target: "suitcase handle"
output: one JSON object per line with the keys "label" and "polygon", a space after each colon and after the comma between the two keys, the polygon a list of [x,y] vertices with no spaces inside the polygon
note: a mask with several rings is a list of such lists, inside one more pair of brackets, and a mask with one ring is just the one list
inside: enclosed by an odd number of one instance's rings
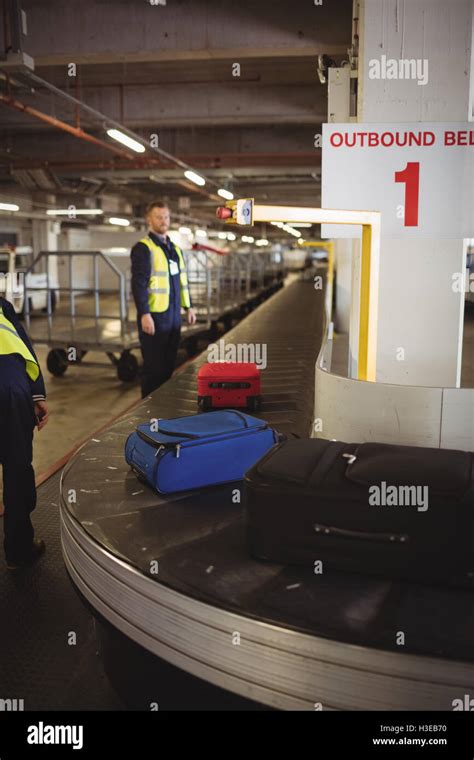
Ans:
{"label": "suitcase handle", "polygon": [[411,538],[406,534],[382,533],[377,533],[349,530],[319,524],[315,524],[313,527],[315,533],[321,536],[330,536],[363,540],[387,543],[407,543]]}
{"label": "suitcase handle", "polygon": [[208,388],[227,389],[231,390],[236,389],[246,389],[251,388],[251,383],[247,382],[237,382],[223,381],[219,382],[213,381],[208,384]]}

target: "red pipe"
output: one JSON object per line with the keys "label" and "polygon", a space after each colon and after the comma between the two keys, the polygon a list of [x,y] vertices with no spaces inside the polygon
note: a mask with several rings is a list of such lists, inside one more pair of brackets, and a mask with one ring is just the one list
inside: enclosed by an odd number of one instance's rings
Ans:
{"label": "red pipe", "polygon": [[18,101],[11,97],[0,94],[0,102],[10,107],[34,117],[56,128],[69,133],[75,137],[92,143],[113,152],[121,157],[133,161],[136,157],[83,131],[80,127],[74,127],[56,118],[37,110]]}
{"label": "red pipe", "polygon": [[192,244],[192,250],[207,251],[215,253],[221,256],[228,255],[229,251],[217,248],[210,246],[197,243]]}

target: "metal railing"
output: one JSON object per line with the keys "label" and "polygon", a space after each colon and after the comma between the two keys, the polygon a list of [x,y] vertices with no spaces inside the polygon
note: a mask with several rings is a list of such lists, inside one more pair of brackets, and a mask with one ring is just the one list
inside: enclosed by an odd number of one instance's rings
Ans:
{"label": "metal railing", "polygon": [[[101,251],[41,251],[27,270],[26,274],[32,273],[42,265],[46,274],[46,285],[28,285],[25,276],[25,299],[24,314],[27,327],[37,341],[45,342],[51,345],[57,342],[70,344],[87,343],[91,348],[95,343],[98,347],[111,343],[119,346],[126,343],[130,336],[129,303],[127,297],[127,279],[125,273],[121,271],[110,258]],[[39,291],[46,294],[46,308],[32,321],[31,316],[30,296]],[[75,284],[78,278],[75,266],[77,259],[89,259],[91,263],[87,270],[87,278],[91,277],[91,285],[81,285]],[[58,268],[61,259],[65,261],[66,275],[66,284],[60,284],[59,277],[54,280],[51,274],[51,258],[57,259]],[[100,264],[112,274],[112,279],[116,281],[116,286],[105,286],[101,283]],[[86,307],[92,303],[93,308],[90,312]],[[102,308],[105,300],[106,311]],[[57,309],[58,299],[61,309]]]}
{"label": "metal railing", "polygon": [[188,275],[188,279],[192,302],[198,317],[198,321],[211,321],[244,303],[264,290],[266,286],[277,279],[278,267],[269,252],[237,252],[226,255],[220,255],[211,251],[192,250],[184,252]]}
{"label": "metal railing", "polygon": [[[135,311],[131,298],[128,273],[119,269],[110,256],[99,250],[84,251],[41,251],[26,272],[41,271],[46,274],[46,284],[25,286],[25,316],[27,327],[35,341],[58,347],[75,346],[89,350],[106,348],[111,350],[138,345],[138,330],[134,319],[130,320],[130,313]],[[209,250],[184,251],[192,303],[197,315],[198,326],[205,328],[230,312],[234,312],[253,298],[260,294],[282,274],[269,251],[235,252],[224,256]],[[45,309],[32,317],[30,299],[36,290],[45,293]],[[53,276],[56,270],[62,270],[59,277]],[[53,270],[52,259],[57,259]],[[59,298],[60,307],[55,309]]]}

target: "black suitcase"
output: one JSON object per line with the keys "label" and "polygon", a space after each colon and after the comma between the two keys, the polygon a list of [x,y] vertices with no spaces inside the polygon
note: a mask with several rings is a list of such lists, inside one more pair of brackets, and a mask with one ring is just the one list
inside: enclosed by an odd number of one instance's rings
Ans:
{"label": "black suitcase", "polygon": [[468,452],[373,443],[349,444],[318,439],[287,440],[275,446],[247,472],[245,478],[247,535],[251,554],[258,558],[284,563],[305,565],[317,572],[333,569],[388,577],[474,587],[474,513],[473,454]]}

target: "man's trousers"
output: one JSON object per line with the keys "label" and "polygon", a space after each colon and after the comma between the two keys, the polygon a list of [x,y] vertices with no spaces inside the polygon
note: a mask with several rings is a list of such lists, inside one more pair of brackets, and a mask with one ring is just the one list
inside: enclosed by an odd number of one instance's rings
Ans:
{"label": "man's trousers", "polygon": [[164,329],[160,314],[151,314],[155,324],[155,334],[151,336],[144,333],[139,322],[139,334],[143,363],[141,381],[142,399],[149,394],[171,377],[175,366],[180,340],[180,325]]}

